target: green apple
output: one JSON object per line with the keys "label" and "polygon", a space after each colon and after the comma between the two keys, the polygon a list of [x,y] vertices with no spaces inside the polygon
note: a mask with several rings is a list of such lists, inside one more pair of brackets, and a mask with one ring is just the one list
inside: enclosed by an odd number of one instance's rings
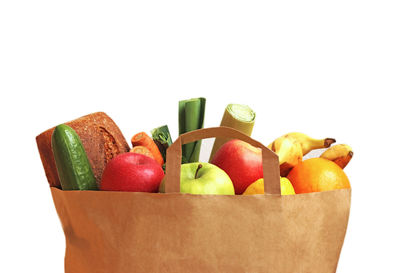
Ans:
{"label": "green apple", "polygon": [[[235,195],[233,184],[229,176],[221,169],[215,165],[208,163],[187,163],[181,165],[181,172],[180,177],[181,193],[200,194],[210,194],[231,195]],[[160,185],[159,192],[165,192],[164,179]]]}

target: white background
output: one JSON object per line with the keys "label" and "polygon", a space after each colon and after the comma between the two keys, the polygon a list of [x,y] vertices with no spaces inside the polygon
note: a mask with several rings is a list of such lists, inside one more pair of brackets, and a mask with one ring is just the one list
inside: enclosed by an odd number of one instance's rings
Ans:
{"label": "white background", "polygon": [[[352,207],[348,229],[337,272],[343,273],[366,272],[400,272],[399,257],[400,233],[399,214],[399,116],[399,100],[394,95],[400,91],[400,12],[398,1],[218,1],[40,1],[5,1],[0,2],[0,70],[1,152],[0,243],[1,253],[0,272],[63,272],[64,237],[52,200],[36,146],[35,136],[50,127],[95,111],[105,111],[116,121],[128,139],[136,132],[168,124],[173,136],[177,137],[177,100],[203,96],[207,98],[205,126],[218,126],[227,103],[249,104],[257,113],[253,137],[267,144],[279,135],[292,131],[304,132],[315,137],[335,137],[339,143],[351,144],[355,154],[346,171],[353,188]],[[202,158],[206,158],[211,146],[204,144]]]}

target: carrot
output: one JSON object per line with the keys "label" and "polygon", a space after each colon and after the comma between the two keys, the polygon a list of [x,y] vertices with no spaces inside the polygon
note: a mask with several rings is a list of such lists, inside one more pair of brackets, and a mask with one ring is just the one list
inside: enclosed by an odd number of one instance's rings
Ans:
{"label": "carrot", "polygon": [[149,149],[144,146],[137,146],[133,147],[130,151],[130,152],[135,153],[141,154],[149,157],[153,159],[155,159],[153,155],[150,151]]}
{"label": "carrot", "polygon": [[138,146],[143,146],[147,148],[151,153],[152,154],[154,159],[162,166],[164,162],[163,158],[156,144],[150,136],[149,136],[144,132],[140,132],[133,136],[131,140],[132,144],[133,147]]}

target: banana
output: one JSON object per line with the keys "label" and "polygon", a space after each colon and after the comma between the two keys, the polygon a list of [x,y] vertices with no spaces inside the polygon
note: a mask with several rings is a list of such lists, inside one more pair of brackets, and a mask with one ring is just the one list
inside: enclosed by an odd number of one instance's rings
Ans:
{"label": "banana", "polygon": [[314,149],[325,148],[330,147],[330,145],[336,141],[333,138],[317,139],[312,138],[305,134],[296,132],[292,132],[284,135],[278,138],[267,147],[278,154],[279,158],[281,176],[286,176],[293,167],[302,161],[303,155],[305,155]]}
{"label": "banana", "polygon": [[320,155],[320,158],[322,158],[330,160],[334,162],[338,165],[343,169],[345,168],[353,156],[353,152],[351,147],[349,145],[343,144],[339,144],[331,147],[325,151],[325,152]]}
{"label": "banana", "polygon": [[268,148],[275,152],[279,156],[280,172],[281,176],[286,176],[293,167],[302,161],[303,156],[302,149],[301,145],[294,139],[290,137],[280,137],[268,146]]}
{"label": "banana", "polygon": [[335,139],[331,138],[320,139],[316,139],[312,138],[305,134],[297,132],[292,132],[294,133],[289,133],[284,136],[288,136],[294,138],[298,142],[299,142],[302,148],[303,156],[307,154],[312,150],[316,149],[327,148],[331,146],[331,144],[335,143],[336,141]]}

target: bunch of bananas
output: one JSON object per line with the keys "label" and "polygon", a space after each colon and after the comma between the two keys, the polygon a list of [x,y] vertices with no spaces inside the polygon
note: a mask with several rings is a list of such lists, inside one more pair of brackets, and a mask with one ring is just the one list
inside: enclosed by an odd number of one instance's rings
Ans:
{"label": "bunch of bananas", "polygon": [[283,177],[287,175],[293,167],[303,160],[303,156],[315,149],[329,148],[321,154],[320,157],[333,161],[343,169],[351,159],[353,155],[352,149],[349,145],[341,144],[330,146],[337,141],[332,138],[316,139],[312,138],[305,134],[296,132],[292,132],[284,135],[274,140],[268,147],[268,148],[276,153],[279,157],[280,169],[280,173]]}

